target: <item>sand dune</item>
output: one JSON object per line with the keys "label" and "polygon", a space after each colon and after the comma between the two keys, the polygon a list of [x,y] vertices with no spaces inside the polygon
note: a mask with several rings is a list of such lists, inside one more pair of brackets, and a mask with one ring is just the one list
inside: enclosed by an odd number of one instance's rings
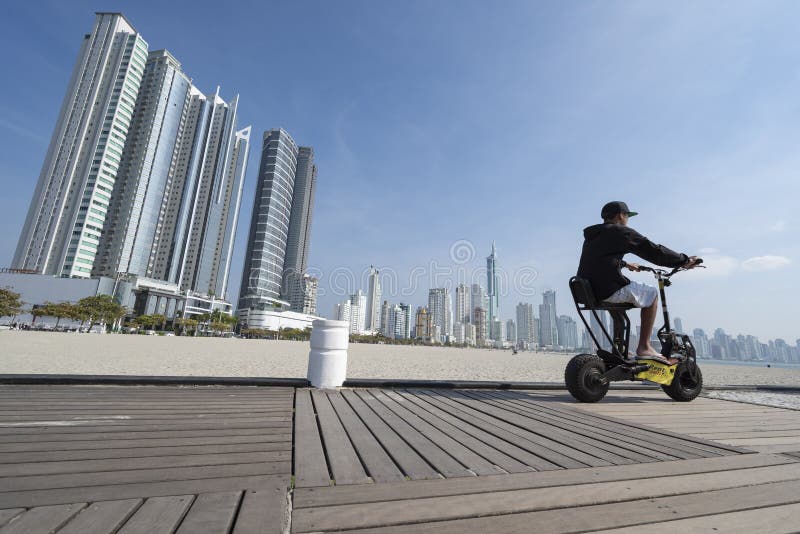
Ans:
{"label": "sand dune", "polygon": [[[0,331],[0,374],[22,373],[199,376],[305,377],[309,346],[303,342],[179,337]],[[570,356],[561,354],[521,352],[514,356],[510,351],[381,345],[352,344],[349,351],[348,378],[446,379],[548,382],[563,382],[563,370]],[[707,385],[744,384],[800,385],[800,369],[791,369],[709,364],[702,367]]]}

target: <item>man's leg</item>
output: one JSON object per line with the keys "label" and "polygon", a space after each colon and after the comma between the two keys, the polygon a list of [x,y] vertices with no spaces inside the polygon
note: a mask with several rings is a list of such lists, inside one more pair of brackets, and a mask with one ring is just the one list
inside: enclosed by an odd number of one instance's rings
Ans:
{"label": "man's leg", "polygon": [[657,295],[652,304],[648,307],[642,308],[641,313],[641,327],[639,343],[636,352],[638,356],[656,356],[661,355],[651,345],[650,340],[658,311],[658,297]]}

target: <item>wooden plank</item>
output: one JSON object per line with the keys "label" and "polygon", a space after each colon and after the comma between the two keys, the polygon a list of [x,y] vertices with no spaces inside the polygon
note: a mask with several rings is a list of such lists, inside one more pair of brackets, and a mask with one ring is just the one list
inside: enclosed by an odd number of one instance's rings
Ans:
{"label": "wooden plank", "polygon": [[797,503],[800,481],[791,481],[750,487],[739,487],[700,494],[694,493],[654,499],[645,499],[626,502],[625,513],[620,513],[620,504],[611,504],[588,506],[572,509],[567,513],[562,509],[469,519],[359,530],[358,534],[414,534],[419,533],[456,534],[481,531],[502,532],[529,532],[532,524],[536,526],[536,532],[542,534],[591,531],[663,521],[670,525],[677,519],[725,513],[745,509],[756,509],[762,507]]}
{"label": "wooden plank", "polygon": [[[424,412],[404,398],[387,391],[372,390],[374,396],[386,406],[450,455],[477,475],[489,475],[506,473],[506,471],[489,461],[448,434],[444,430],[448,428],[456,433],[460,432],[441,420],[432,423],[425,418],[420,416],[417,412],[424,413]],[[458,436],[469,438],[466,434],[462,433]],[[474,439],[473,444],[478,441]],[[488,448],[484,447],[483,452]]]}
{"label": "wooden plank", "polygon": [[281,427],[270,429],[257,428],[239,429],[201,430],[197,431],[172,431],[158,430],[134,432],[120,432],[108,433],[96,432],[60,434],[0,436],[0,443],[32,443],[46,441],[86,441],[126,439],[164,439],[171,438],[178,439],[190,437],[243,436],[252,436],[276,434],[286,434],[291,432],[291,424],[285,424]]}
{"label": "wooden plank", "polygon": [[[49,419],[9,422],[0,422],[0,429],[21,429],[51,427],[81,427],[101,425],[106,426],[146,425],[164,427],[164,426],[202,424],[214,424],[221,419],[213,418],[204,418],[164,420],[154,419],[129,419],[124,418],[104,418],[64,419]],[[291,417],[251,417],[246,416],[226,418],[227,420],[236,421],[247,420],[251,421],[255,419],[267,422],[282,423],[291,422]]]}
{"label": "wooden plank", "polygon": [[695,443],[664,436],[646,429],[626,424],[613,423],[605,419],[598,419],[589,415],[567,410],[551,410],[549,406],[534,404],[529,401],[512,400],[493,394],[488,394],[495,399],[505,407],[512,409],[516,412],[557,427],[587,437],[596,437],[594,441],[584,441],[589,444],[600,447],[610,446],[620,454],[627,455],[634,460],[641,461],[684,459],[715,456],[719,454],[729,454],[729,452],[712,446],[698,447]]}
{"label": "wooden plank", "polygon": [[295,395],[295,403],[294,454],[295,485],[299,487],[320,486],[329,486],[331,477],[329,473],[313,407],[308,389],[298,389]]}
{"label": "wooden plank", "polygon": [[167,446],[175,447],[180,446],[199,446],[240,444],[273,443],[287,440],[285,434],[262,434],[261,435],[225,436],[218,436],[187,438],[164,438],[74,441],[25,443],[16,443],[0,445],[0,453],[59,451],[125,448],[145,448]]}
{"label": "wooden plank", "polygon": [[576,422],[566,423],[560,420],[527,410],[515,404],[493,396],[474,392],[464,392],[465,395],[478,401],[523,417],[531,420],[529,426],[535,426],[537,432],[569,445],[576,449],[580,449],[609,462],[620,465],[632,463],[651,462],[655,460],[663,460],[686,459],[700,455],[683,456],[674,454],[670,455],[656,450],[651,450],[634,440],[623,435],[605,432],[601,430],[592,429],[588,430]]}
{"label": "wooden plank", "polygon": [[283,534],[288,526],[290,515],[288,504],[288,486],[278,485],[272,488],[245,492],[245,496],[234,527],[233,534]]}
{"label": "wooden plank", "polygon": [[[106,418],[124,417],[126,421],[138,422],[146,420],[167,425],[174,421],[194,421],[215,416],[222,417],[226,414],[205,414],[200,412],[189,414],[156,414],[152,413],[140,414],[117,414],[95,415],[89,414],[84,416],[65,414],[50,414],[53,420],[68,422],[74,421],[99,420]],[[291,419],[287,412],[275,413],[243,410],[233,414],[240,416],[259,417],[274,421],[286,421]],[[40,422],[41,416],[7,416],[0,417],[0,423],[4,426],[21,426]]]}
{"label": "wooden plank", "polygon": [[98,502],[91,504],[59,530],[57,534],[113,534],[129,519],[142,503],[143,499],[129,499],[125,500]]}
{"label": "wooden plank", "polygon": [[106,500],[117,500],[153,496],[185,495],[194,492],[201,493],[231,491],[272,487],[279,481],[288,480],[288,475],[264,475],[260,476],[232,477],[160,482],[68,488],[0,493],[0,508],[9,508],[71,503],[77,501],[92,502]]}
{"label": "wooden plank", "polygon": [[2,454],[2,462],[7,463],[21,463],[59,461],[97,459],[124,458],[200,454],[216,454],[240,452],[257,452],[291,450],[290,436],[284,436],[286,441],[275,442],[220,445],[160,447],[96,449],[88,450],[52,451],[10,453]]}
{"label": "wooden plank", "polygon": [[[618,482],[589,483],[581,485],[508,491],[363,504],[296,509],[293,515],[293,526],[297,532],[304,532],[377,527],[415,522],[439,521],[504,514],[520,514],[533,511],[559,508],[564,516],[564,509],[599,504],[615,503],[693,493],[697,501],[699,493],[750,486],[750,491],[757,491],[751,486],[762,485],[767,488],[781,482],[789,482],[791,487],[800,489],[800,463],[756,468],[744,470],[641,479]],[[624,515],[631,513],[632,506],[626,506]],[[790,502],[800,502],[800,495],[796,495]],[[529,522],[527,526],[536,525],[539,532],[539,523]]]}
{"label": "wooden plank", "polygon": [[147,499],[123,527],[119,530],[117,534],[143,534],[172,533],[180,523],[194,499],[194,495],[179,495],[177,496],[153,497]]}
{"label": "wooden plank", "polygon": [[413,484],[401,483],[378,484],[370,487],[351,486],[294,490],[294,509],[322,506],[363,503],[478,493],[495,492],[577,485],[596,482],[608,482],[726,471],[739,471],[750,468],[798,463],[796,459],[781,455],[755,454],[642,464],[575,469],[461,479],[418,481]]}
{"label": "wooden plank", "polygon": [[440,417],[448,417],[453,424],[472,434],[487,443],[502,451],[526,465],[538,470],[560,469],[560,466],[530,452],[518,446],[520,438],[468,413],[446,403],[435,396],[429,395],[423,395],[414,390],[414,394],[428,405],[440,411]]}
{"label": "wooden plank", "polygon": [[573,448],[558,441],[529,430],[530,424],[522,418],[508,412],[465,398],[454,392],[432,392],[426,391],[426,394],[433,394],[444,401],[504,431],[507,440],[561,467],[568,468],[574,468],[590,466],[610,465],[611,463]]}
{"label": "wooden plank", "polygon": [[0,493],[63,488],[154,482],[246,476],[282,474],[290,474],[291,467],[289,462],[270,462],[266,463],[254,463],[183,467],[78,473],[10,477],[0,478]]}
{"label": "wooden plank", "polygon": [[182,522],[176,534],[227,534],[230,530],[238,509],[242,492],[205,493],[198,495]]}
{"label": "wooden plank", "polygon": [[338,391],[327,395],[329,400],[346,431],[365,467],[369,476],[376,482],[403,481],[405,477],[392,459],[372,434],[367,426],[358,417],[350,406]]}
{"label": "wooden plank", "polygon": [[97,460],[82,460],[58,462],[44,462],[0,464],[0,477],[8,477],[73,473],[84,473],[93,472],[182,467],[252,463],[261,462],[291,462],[291,451],[287,449],[282,451],[215,454],[134,458],[107,459]]}
{"label": "wooden plank", "polygon": [[313,390],[311,396],[321,431],[323,445],[333,478],[336,484],[359,484],[368,483],[369,479],[366,474],[359,458],[345,430],[330,403],[325,393],[319,390]]}
{"label": "wooden plank", "polygon": [[[29,436],[67,435],[75,433],[92,432],[107,433],[149,431],[163,428],[168,425],[147,424],[140,421],[129,423],[121,420],[107,422],[87,421],[88,424],[73,424],[57,425],[44,423],[40,425],[33,425],[0,427],[0,439],[5,439],[16,435]],[[170,423],[167,427],[174,431],[183,430],[232,429],[230,430],[251,428],[262,429],[266,432],[270,432],[291,427],[291,422],[283,421],[272,421],[255,418],[227,418],[189,422],[182,422]]]}
{"label": "wooden plank", "polygon": [[126,448],[56,451],[48,451],[12,453],[4,453],[1,460],[5,463],[22,463],[101,459],[147,457],[198,454],[216,454],[240,452],[258,452],[291,450],[291,442],[288,435],[285,441],[247,444],[191,446]]}
{"label": "wooden plank", "polygon": [[703,532],[711,533],[724,532],[728,534],[750,534],[755,532],[786,533],[796,532],[797,528],[800,523],[800,504],[788,504],[705,516],[646,524],[600,531],[598,534],[660,534],[666,532],[698,533]]}
{"label": "wooden plank", "polygon": [[363,402],[419,454],[445,477],[476,476],[422,434],[385,406],[377,399],[364,389],[355,392]]}
{"label": "wooden plank", "polygon": [[450,436],[507,472],[512,473],[528,472],[535,469],[521,462],[494,446],[498,445],[503,449],[507,449],[508,444],[490,435],[465,424],[446,413],[407,392],[386,392],[391,397],[396,395],[408,402],[407,408],[430,423],[436,425],[443,430]]}
{"label": "wooden plank", "polygon": [[0,527],[1,527],[9,522],[14,518],[21,514],[21,513],[25,512],[25,508],[15,508],[13,509],[8,509],[0,510]]}
{"label": "wooden plank", "polygon": [[441,476],[433,468],[391,428],[379,417],[351,390],[342,390],[342,396],[374,435],[394,461],[411,480],[437,479]]}
{"label": "wooden plank", "polygon": [[86,503],[74,503],[55,506],[41,506],[35,507],[14,518],[0,530],[1,534],[33,534],[54,532],[66,523],[73,517],[86,507]]}
{"label": "wooden plank", "polygon": [[[620,434],[648,442],[648,448],[660,450],[661,452],[682,451],[701,456],[709,456],[733,451],[728,447],[718,445],[704,440],[688,439],[684,436],[669,435],[653,429],[646,425],[642,427],[633,426],[629,423],[608,416],[601,418],[578,409],[562,406],[554,406],[550,404],[527,400],[521,400],[516,402],[528,406],[528,409],[546,412],[553,417],[565,419],[571,421],[582,422],[600,430],[606,429],[614,434]],[[651,421],[656,412],[650,414],[647,422]],[[662,444],[663,448],[657,448]]]}

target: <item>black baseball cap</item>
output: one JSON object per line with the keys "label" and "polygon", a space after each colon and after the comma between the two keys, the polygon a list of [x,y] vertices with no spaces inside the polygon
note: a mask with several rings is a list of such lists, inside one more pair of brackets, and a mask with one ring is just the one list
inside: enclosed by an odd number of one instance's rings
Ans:
{"label": "black baseball cap", "polygon": [[639,213],[630,211],[626,203],[621,201],[612,201],[604,205],[601,211],[601,217],[605,220],[612,218],[618,214],[626,214],[630,217],[637,215]]}

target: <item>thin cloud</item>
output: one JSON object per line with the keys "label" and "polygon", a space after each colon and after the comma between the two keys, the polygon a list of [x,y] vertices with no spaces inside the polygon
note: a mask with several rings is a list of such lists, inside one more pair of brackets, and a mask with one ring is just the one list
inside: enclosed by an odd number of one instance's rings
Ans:
{"label": "thin cloud", "polygon": [[742,262],[742,269],[749,271],[764,271],[780,269],[790,264],[791,260],[783,256],[765,255],[750,258]]}
{"label": "thin cloud", "polygon": [[784,221],[778,221],[771,226],[770,225],[769,230],[773,232],[782,232],[786,227],[786,222]]}

